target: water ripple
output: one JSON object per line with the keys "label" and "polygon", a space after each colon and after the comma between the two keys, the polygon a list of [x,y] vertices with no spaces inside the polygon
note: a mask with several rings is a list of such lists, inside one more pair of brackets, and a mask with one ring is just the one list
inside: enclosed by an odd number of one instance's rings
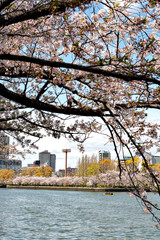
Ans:
{"label": "water ripple", "polygon": [[[0,239],[3,240],[61,240],[59,239],[68,240],[110,240],[130,240],[134,239],[141,240],[158,240],[160,232],[153,227],[154,223],[149,215],[145,215],[139,207],[135,199],[130,197],[127,193],[115,193],[115,197],[108,197],[100,193],[57,191],[37,190],[0,189]],[[150,196],[155,198],[157,196]]]}

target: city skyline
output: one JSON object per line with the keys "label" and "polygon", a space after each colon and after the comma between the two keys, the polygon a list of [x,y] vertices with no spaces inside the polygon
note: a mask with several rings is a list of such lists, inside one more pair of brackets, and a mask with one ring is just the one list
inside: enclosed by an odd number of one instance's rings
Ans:
{"label": "city skyline", "polygon": [[[52,137],[46,137],[38,141],[37,145],[40,149],[37,149],[35,154],[26,154],[25,160],[22,161],[22,166],[27,166],[28,163],[32,163],[35,159],[38,159],[38,154],[40,151],[44,151],[47,147],[48,151],[55,153],[57,157],[56,166],[57,169],[61,169],[64,168],[65,161],[65,157],[61,150],[64,148],[71,148],[72,150],[68,157],[68,166],[75,167],[76,167],[78,159],[82,156],[82,154],[78,149],[77,144],[79,143],[68,141],[66,138],[62,137],[60,139],[56,139]],[[116,160],[116,155],[114,149],[113,144],[109,142],[108,141],[107,137],[103,135],[95,133],[92,133],[90,138],[85,141],[84,143],[85,153],[89,155],[96,154],[98,158],[98,151],[101,149],[108,149],[111,153],[113,160]],[[149,117],[146,117],[148,122],[150,122],[160,124],[159,112],[157,110],[151,109],[153,110],[147,110],[148,114],[149,112]],[[157,152],[157,147],[154,147],[148,151],[155,155],[160,155],[160,152]],[[128,155],[128,153],[125,154]]]}
{"label": "city skyline", "polygon": [[[47,149],[50,152],[56,154],[56,170],[60,169],[64,169],[65,165],[65,156],[63,152],[62,151],[63,148],[71,148],[71,152],[68,155],[68,167],[76,167],[78,162],[78,159],[82,157],[82,152],[80,152],[77,146],[77,143],[73,142],[69,142],[68,140],[63,137],[60,139],[56,139],[49,137],[48,137],[41,139],[38,143],[39,149],[38,149],[36,154],[27,154],[25,160],[23,160],[22,165],[23,166],[27,166],[28,163],[32,163],[35,159],[38,159],[38,153]],[[85,151],[84,154],[86,154],[90,156],[93,154],[97,155],[97,160],[98,158],[98,154],[99,150],[103,149],[110,150],[112,156],[114,157],[114,149],[112,149],[112,144],[108,143],[107,145],[106,139],[102,136],[98,134],[94,134],[95,136],[86,140],[84,144]]]}
{"label": "city skyline", "polygon": [[[68,162],[67,166],[73,168],[77,167],[78,159],[82,157],[82,153],[80,152],[79,151],[76,145],[76,143],[71,143],[69,142],[65,145],[64,144],[66,140],[67,143],[66,139],[62,139],[58,141],[55,139],[51,138],[45,139],[45,138],[41,140],[40,141],[40,146],[39,150],[38,151],[34,156],[38,156],[38,155],[40,151],[44,151],[44,142],[47,144],[48,142],[48,151],[52,153],[56,154],[56,171],[58,171],[60,169],[65,169],[65,156],[63,152],[62,151],[62,146],[65,146],[67,147],[65,148],[71,148],[71,152],[68,155]],[[93,154],[97,155],[97,160],[99,160],[99,151],[103,150],[104,151],[109,151],[111,155],[111,160],[116,160],[116,156],[115,152],[110,143],[105,145],[100,143],[99,140],[97,145],[95,148],[92,146],[95,146],[93,142],[98,138],[96,138],[89,142],[91,143],[86,143],[86,151],[83,153],[89,156],[90,156]],[[51,139],[58,142],[52,148]],[[155,155],[160,156],[160,153],[155,153],[153,150],[152,155],[157,156]],[[31,161],[29,162],[32,163],[34,162],[29,160],[24,161],[25,164],[27,161]],[[34,161],[37,158],[33,158]],[[58,143],[62,142],[61,143],[61,144]],[[128,154],[125,155],[128,156]],[[43,148],[41,148],[42,147],[43,145]]]}
{"label": "city skyline", "polygon": [[[65,156],[63,152],[62,151],[63,148],[71,148],[72,151],[68,154],[68,162],[67,166],[73,168],[77,167],[78,159],[82,157],[82,153],[79,150],[76,142],[72,142],[67,140],[66,138],[62,137],[60,139],[56,139],[52,137],[46,137],[42,139],[37,144],[39,148],[36,150],[35,154],[26,154],[25,159],[21,159],[22,161],[22,167],[27,167],[28,164],[32,164],[33,162],[39,158],[39,152],[43,152],[47,149],[51,153],[56,155],[56,169],[54,170],[58,171],[60,169],[64,169],[65,167]],[[98,158],[99,150],[108,150],[110,151],[112,160],[116,160],[116,155],[112,144],[108,142],[106,136],[105,136],[98,134],[91,134],[91,138],[87,139],[84,144],[84,148],[85,150],[84,154],[88,154],[86,155],[90,156],[93,154],[97,155],[97,160]],[[160,153],[155,151],[157,150],[154,147],[153,151],[148,151],[151,152],[153,156],[154,154],[156,157],[156,155],[160,156]],[[129,154],[125,153],[126,157]],[[13,143],[10,140],[11,144]]]}

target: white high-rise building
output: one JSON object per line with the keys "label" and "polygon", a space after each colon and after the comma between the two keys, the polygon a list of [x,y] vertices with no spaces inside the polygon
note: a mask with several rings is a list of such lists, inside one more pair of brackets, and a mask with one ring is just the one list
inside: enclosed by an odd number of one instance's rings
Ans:
{"label": "white high-rise building", "polygon": [[102,160],[107,159],[111,160],[111,154],[109,150],[104,151],[106,150],[100,150],[99,153],[99,161],[104,161]]}

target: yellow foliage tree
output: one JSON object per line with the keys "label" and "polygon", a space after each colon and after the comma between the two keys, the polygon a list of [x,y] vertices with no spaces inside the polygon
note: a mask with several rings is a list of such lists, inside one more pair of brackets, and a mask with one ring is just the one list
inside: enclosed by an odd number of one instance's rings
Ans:
{"label": "yellow foliage tree", "polygon": [[130,159],[126,161],[125,160],[125,165],[133,170],[137,170],[139,165],[141,161],[142,160],[138,157],[135,157]]}
{"label": "yellow foliage tree", "polygon": [[34,176],[36,172],[37,167],[32,166],[34,167],[30,168],[27,168],[23,170],[21,174],[23,175],[21,176],[28,176],[26,175],[30,176]]}
{"label": "yellow foliage tree", "polygon": [[151,164],[150,167],[156,172],[160,172],[160,163],[154,163],[156,164]]}
{"label": "yellow foliage tree", "polygon": [[29,176],[35,176],[44,177],[48,177],[52,175],[52,168],[47,166],[42,166],[40,167],[34,166],[31,168],[26,168],[26,169],[22,171],[22,175],[24,176],[28,175]]}
{"label": "yellow foliage tree", "polygon": [[112,160],[108,159],[104,159],[103,161],[99,161],[100,169],[101,172],[106,172],[108,170],[114,170],[115,168],[114,162]]}
{"label": "yellow foliage tree", "polygon": [[41,166],[41,167],[36,169],[36,171],[35,175],[37,176],[48,177],[52,175],[52,168],[47,166]]}
{"label": "yellow foliage tree", "polygon": [[52,167],[50,167],[46,166],[44,170],[44,174],[47,178],[48,177],[52,175]]}
{"label": "yellow foliage tree", "polygon": [[15,175],[15,172],[13,170],[7,169],[4,169],[0,170],[0,183],[3,183],[7,181],[12,180]]}

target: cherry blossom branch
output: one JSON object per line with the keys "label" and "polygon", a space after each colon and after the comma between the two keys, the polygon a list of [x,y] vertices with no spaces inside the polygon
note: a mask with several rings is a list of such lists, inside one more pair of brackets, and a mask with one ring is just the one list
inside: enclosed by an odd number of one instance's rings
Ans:
{"label": "cherry blossom branch", "polygon": [[111,135],[113,141],[114,147],[118,160],[118,165],[120,173],[119,174],[120,179],[121,179],[122,169],[121,161],[119,156],[117,147],[113,133],[111,128],[110,125],[109,125],[104,117],[102,117],[102,119],[108,128],[109,131]]}
{"label": "cherry blossom branch", "polygon": [[[160,223],[160,218],[156,216],[154,212],[152,211],[152,207],[156,209],[156,210],[160,210],[160,208],[158,207],[154,204],[147,200],[143,194],[145,190],[143,188],[143,192],[141,192],[141,189],[140,189],[136,186],[132,176],[131,175],[130,171],[126,168],[129,178],[133,186],[133,189],[136,191],[130,190],[133,194],[136,197],[140,199],[145,206],[148,212],[150,212],[154,219],[159,223]],[[110,124],[106,121],[104,117],[101,117],[101,118],[107,126],[111,134],[112,139],[114,142],[115,149],[118,159],[119,169],[121,174],[122,174],[122,166],[117,149],[117,147],[115,143],[113,134],[111,128],[112,128],[118,138],[121,143],[121,144],[125,145],[130,153],[132,159],[134,159],[131,151],[127,144],[125,144],[118,133],[116,129],[112,124],[110,129]],[[154,180],[158,181],[156,177],[155,176]],[[120,176],[121,179],[121,175]],[[152,177],[153,179],[153,176]],[[158,191],[159,193],[159,190]]]}
{"label": "cherry blossom branch", "polygon": [[160,102],[156,101],[150,102],[140,103],[142,102],[136,102],[136,101],[132,104],[133,103],[126,104],[128,103],[124,104],[116,104],[115,109],[117,108],[117,109],[121,108],[126,109],[131,109],[133,108],[138,109],[145,108],[149,109],[148,108],[160,110]]}
{"label": "cherry blossom branch", "polygon": [[148,171],[150,174],[150,175],[155,182],[156,184],[159,195],[160,195],[160,182],[153,173],[148,164],[147,160],[144,155],[142,151],[138,145],[136,143],[133,138],[129,133],[127,130],[116,117],[115,119],[118,124],[125,132],[130,140],[136,148],[142,157],[145,163],[145,167]]}
{"label": "cherry blossom branch", "polygon": [[[68,107],[60,106],[53,105],[45,103],[35,99],[31,99],[22,94],[18,94],[9,90],[6,88],[1,84],[0,85],[0,95],[4,97],[20,104],[24,105],[28,107],[34,108],[38,110],[42,110],[53,113],[58,113],[65,114],[69,115],[70,114],[82,116],[100,116],[103,114],[104,114],[100,109],[94,110],[91,108],[81,109]],[[109,114],[108,116],[110,116]]]}
{"label": "cherry blossom branch", "polygon": [[7,7],[13,2],[15,1],[13,0],[3,0],[5,1],[1,1],[0,7],[0,11],[1,11]]}
{"label": "cherry blossom branch", "polygon": [[[28,20],[34,20],[44,16],[53,15],[59,14],[65,12],[67,8],[74,8],[80,6],[84,4],[87,4],[91,1],[89,0],[75,0],[77,1],[69,0],[59,0],[57,1],[50,1],[47,3],[40,5],[38,4],[34,7],[29,10],[22,10],[22,13],[18,15],[9,17],[8,16],[6,20],[6,16],[0,16],[0,26],[6,26],[20,22]],[[6,1],[6,4],[5,3],[1,5],[4,8],[5,5],[7,6],[8,3],[13,1]]]}
{"label": "cherry blossom branch", "polygon": [[37,64],[41,66],[48,66],[56,68],[62,68],[73,69],[96,74],[100,74],[104,76],[111,77],[113,77],[121,79],[127,82],[133,81],[135,80],[148,82],[158,84],[156,85],[160,85],[160,81],[154,78],[150,78],[145,75],[137,75],[129,73],[128,75],[112,71],[108,71],[101,68],[94,68],[94,66],[85,66],[76,64],[61,62],[52,61],[31,57],[21,55],[7,54],[0,54],[0,59],[3,60],[8,60],[24,62],[32,63]]}
{"label": "cherry blossom branch", "polygon": [[[42,128],[53,131],[54,132],[60,134],[60,133],[65,134],[71,135],[71,136],[76,134],[78,133],[73,132],[69,132],[64,130],[58,130],[51,127],[40,124],[36,122],[34,122],[30,120],[23,116],[20,116],[20,118],[24,120],[26,122],[32,125],[34,125],[40,128]],[[82,131],[78,134],[83,135],[86,134],[82,132]]]}

